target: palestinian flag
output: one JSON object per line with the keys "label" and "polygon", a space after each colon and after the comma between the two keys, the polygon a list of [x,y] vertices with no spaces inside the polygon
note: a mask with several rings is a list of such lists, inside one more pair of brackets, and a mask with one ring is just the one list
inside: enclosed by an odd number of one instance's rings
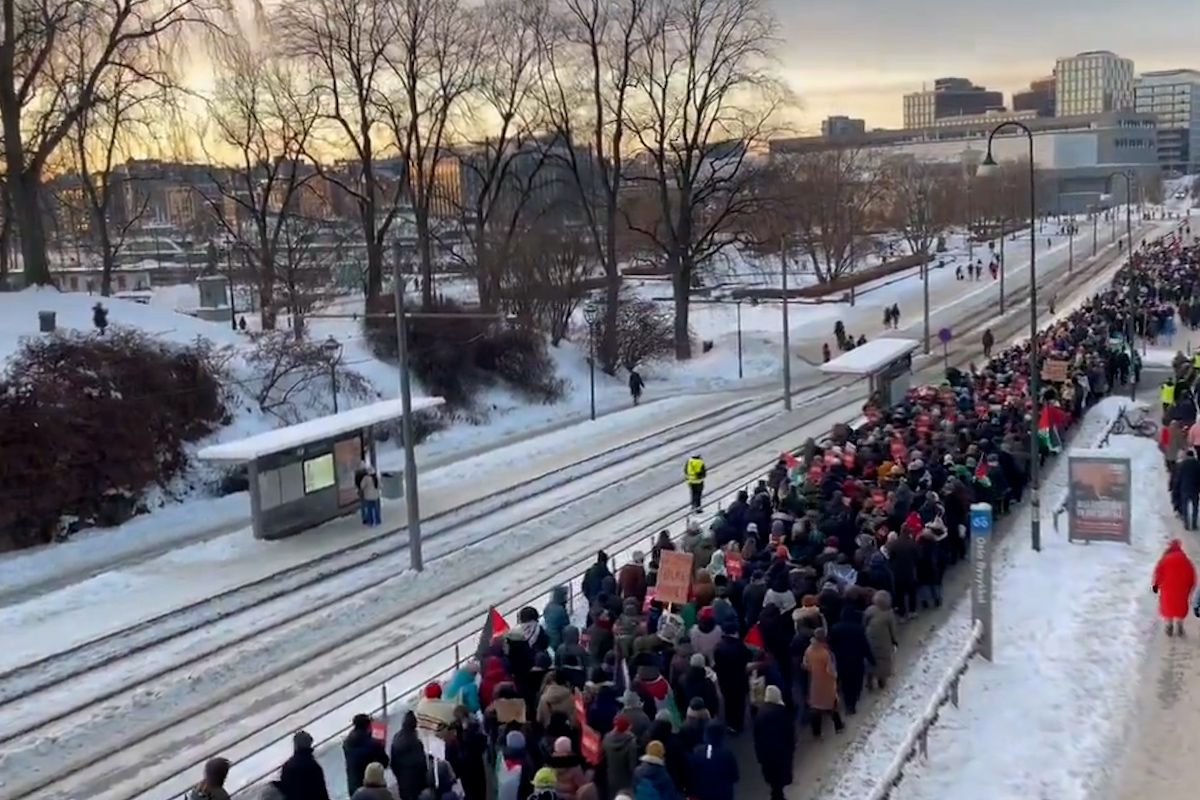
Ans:
{"label": "palestinian flag", "polygon": [[744,637],[744,641],[746,645],[762,650],[764,647],[764,643],[758,623],[755,623],[749,630]]}
{"label": "palestinian flag", "polygon": [[481,631],[477,653],[482,656],[490,648],[494,640],[507,632],[511,628],[494,606],[489,608],[488,614]]}
{"label": "palestinian flag", "polygon": [[1060,433],[1060,429],[1067,421],[1065,412],[1061,408],[1047,403],[1041,410],[1038,426],[1038,438],[1041,446],[1045,448],[1051,453],[1058,453],[1062,451],[1062,441]]}

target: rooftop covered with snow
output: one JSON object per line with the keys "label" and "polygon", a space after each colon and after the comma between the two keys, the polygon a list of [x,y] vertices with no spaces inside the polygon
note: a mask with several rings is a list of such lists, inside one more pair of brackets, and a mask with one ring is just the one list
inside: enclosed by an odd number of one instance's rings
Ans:
{"label": "rooftop covered with snow", "polygon": [[[198,456],[202,460],[224,462],[247,462],[266,455],[282,452],[314,442],[335,437],[341,434],[362,429],[384,422],[401,418],[403,414],[402,402],[399,398],[385,400],[266,432],[238,440],[210,446],[199,451]],[[445,401],[439,397],[421,397],[412,399],[411,410],[415,412],[440,405]]]}
{"label": "rooftop covered with snow", "polygon": [[918,347],[918,342],[909,339],[889,338],[879,338],[857,347],[850,351],[821,365],[820,369],[824,372],[837,374],[868,375],[877,372],[891,363],[909,354]]}

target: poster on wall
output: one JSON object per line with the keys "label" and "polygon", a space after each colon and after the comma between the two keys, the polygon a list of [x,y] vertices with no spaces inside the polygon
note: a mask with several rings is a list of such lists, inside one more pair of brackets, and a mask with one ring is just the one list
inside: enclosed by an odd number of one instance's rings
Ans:
{"label": "poster on wall", "polygon": [[358,502],[358,493],[356,483],[357,472],[363,460],[361,443],[359,438],[355,438],[336,442],[334,446],[334,457],[336,468],[338,495],[337,500],[339,507],[354,505]]}
{"label": "poster on wall", "polygon": [[1068,466],[1069,482],[1067,507],[1068,513],[1068,541],[1092,541],[1131,542],[1131,471],[1129,459],[1109,456],[1070,454]]}

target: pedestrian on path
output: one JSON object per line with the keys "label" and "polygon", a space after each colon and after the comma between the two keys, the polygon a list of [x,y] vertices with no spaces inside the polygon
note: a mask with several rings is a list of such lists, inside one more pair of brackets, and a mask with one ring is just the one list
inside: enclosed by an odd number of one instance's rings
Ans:
{"label": "pedestrian on path", "polygon": [[698,453],[685,462],[685,480],[689,488],[691,508],[695,511],[702,511],[702,500],[704,483],[706,476],[706,464]]}
{"label": "pedestrian on path", "polygon": [[1153,576],[1152,591],[1159,595],[1159,612],[1165,623],[1167,636],[1184,635],[1183,621],[1187,613],[1189,600],[1196,585],[1196,573],[1194,565],[1183,549],[1179,539],[1173,539],[1156,565]]}
{"label": "pedestrian on path", "polygon": [[634,406],[638,405],[644,388],[644,381],[636,369],[630,369],[629,386]]}

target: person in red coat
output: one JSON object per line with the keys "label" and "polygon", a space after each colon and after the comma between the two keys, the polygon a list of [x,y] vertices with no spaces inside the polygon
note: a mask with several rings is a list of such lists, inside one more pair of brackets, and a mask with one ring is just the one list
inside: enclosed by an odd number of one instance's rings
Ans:
{"label": "person in red coat", "polygon": [[1183,621],[1186,616],[1191,595],[1195,587],[1197,578],[1194,565],[1183,549],[1179,539],[1173,539],[1156,565],[1153,577],[1152,590],[1159,595],[1159,612],[1165,621],[1168,637],[1177,634],[1183,635]]}

